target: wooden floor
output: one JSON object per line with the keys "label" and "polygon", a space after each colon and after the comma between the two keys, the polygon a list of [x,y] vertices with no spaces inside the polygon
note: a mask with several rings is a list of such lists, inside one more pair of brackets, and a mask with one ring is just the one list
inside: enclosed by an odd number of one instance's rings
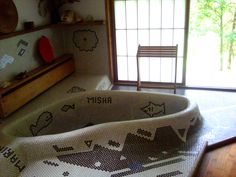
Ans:
{"label": "wooden floor", "polygon": [[208,152],[204,155],[203,160],[200,166],[199,165],[199,169],[197,172],[195,177],[236,177],[236,141],[235,143],[219,148],[210,152]]}

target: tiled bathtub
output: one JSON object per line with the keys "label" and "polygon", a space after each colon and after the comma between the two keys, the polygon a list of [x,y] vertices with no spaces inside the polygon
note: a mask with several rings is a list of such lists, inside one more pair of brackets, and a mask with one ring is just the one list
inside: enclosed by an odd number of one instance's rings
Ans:
{"label": "tiled bathtub", "polygon": [[194,135],[201,123],[201,116],[197,105],[189,101],[187,98],[175,95],[139,92],[105,91],[88,91],[74,94],[62,99],[56,101],[19,118],[19,119],[0,124],[1,128],[0,139],[0,176],[44,176],[129,176],[127,175],[155,176],[164,174],[168,174],[170,169],[176,169],[173,173],[184,176],[190,176],[205,146],[205,142],[200,142]]}

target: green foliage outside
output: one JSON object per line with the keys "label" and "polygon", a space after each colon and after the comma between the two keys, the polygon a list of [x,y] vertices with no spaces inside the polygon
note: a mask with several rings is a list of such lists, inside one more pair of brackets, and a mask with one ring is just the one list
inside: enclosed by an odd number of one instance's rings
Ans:
{"label": "green foliage outside", "polygon": [[[201,35],[205,35],[209,32],[212,32],[216,34],[218,38],[219,44],[220,64],[219,69],[223,70],[224,68],[231,69],[232,65],[232,61],[235,59],[236,53],[236,0],[196,0],[195,5],[195,9],[191,18],[191,22],[190,33],[195,34]],[[225,62],[227,66],[224,66]]]}

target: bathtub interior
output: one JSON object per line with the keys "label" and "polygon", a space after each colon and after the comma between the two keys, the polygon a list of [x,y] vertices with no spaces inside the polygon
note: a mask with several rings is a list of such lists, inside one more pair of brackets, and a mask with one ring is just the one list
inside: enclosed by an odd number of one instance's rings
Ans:
{"label": "bathtub interior", "polygon": [[3,132],[8,135],[16,137],[27,137],[47,135],[62,133],[72,131],[94,125],[110,122],[125,121],[142,119],[155,117],[169,117],[168,115],[178,114],[188,108],[189,104],[189,100],[187,98],[180,96],[156,93],[142,93],[132,92],[110,91],[94,91],[90,92],[87,92],[76,94],[68,98],[59,100],[53,103],[49,103],[43,107],[11,123],[4,128]]}

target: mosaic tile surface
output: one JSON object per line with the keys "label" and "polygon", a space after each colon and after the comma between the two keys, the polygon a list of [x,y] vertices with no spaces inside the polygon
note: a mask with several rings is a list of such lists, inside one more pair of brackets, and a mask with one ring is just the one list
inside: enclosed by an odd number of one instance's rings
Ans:
{"label": "mosaic tile surface", "polygon": [[[56,104],[37,111],[19,121],[6,126],[0,135],[3,140],[0,144],[0,177],[13,176],[31,177],[48,176],[52,177],[65,176],[117,177],[122,176],[131,176],[164,177],[175,176],[184,177],[192,175],[206,147],[206,141],[199,139],[198,134],[202,125],[202,118],[197,105],[188,102],[187,98],[169,95],[149,94],[122,92],[101,91],[99,92],[84,92],[79,95],[64,100]],[[11,139],[8,135],[15,137]],[[126,108],[122,107],[125,103]]]}

